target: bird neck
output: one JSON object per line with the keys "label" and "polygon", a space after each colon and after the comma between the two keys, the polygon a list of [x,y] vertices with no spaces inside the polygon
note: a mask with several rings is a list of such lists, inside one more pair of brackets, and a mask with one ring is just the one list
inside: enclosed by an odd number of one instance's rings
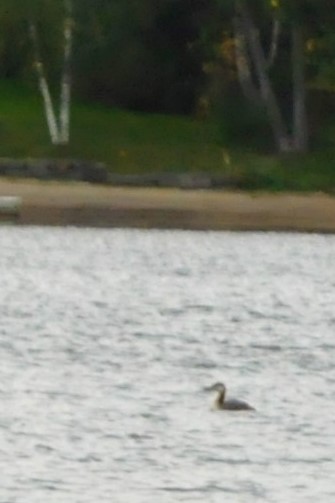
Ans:
{"label": "bird neck", "polygon": [[217,407],[218,408],[222,408],[224,404],[225,398],[225,390],[220,390],[216,399],[215,403]]}

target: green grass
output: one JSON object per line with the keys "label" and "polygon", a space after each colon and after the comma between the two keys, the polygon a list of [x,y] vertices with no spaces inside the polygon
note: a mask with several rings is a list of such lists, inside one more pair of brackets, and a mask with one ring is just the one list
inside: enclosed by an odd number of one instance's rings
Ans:
{"label": "green grass", "polygon": [[89,104],[75,103],[72,108],[71,137],[70,146],[63,148],[55,148],[50,143],[41,101],[36,91],[25,89],[16,84],[0,82],[0,157],[71,157],[105,162],[113,171],[127,173],[138,173],[152,171],[205,171],[212,168],[220,169],[220,157],[221,149],[214,143],[210,129],[200,122],[182,117],[142,114]]}
{"label": "green grass", "polygon": [[139,113],[104,107],[94,104],[74,103],[72,109],[71,138],[70,146],[61,148],[52,147],[49,139],[41,100],[37,91],[32,87],[24,87],[14,82],[0,81],[0,157],[27,158],[66,157],[102,161],[115,173],[136,174],[158,172],[198,172],[231,175],[236,181],[239,188],[250,190],[291,190],[302,191],[319,190],[332,192],[335,188],[335,148],[329,147],[323,151],[316,151],[306,156],[279,157],[274,155],[258,154],[239,147],[222,146],[218,140],[218,131],[212,124],[183,117]]}

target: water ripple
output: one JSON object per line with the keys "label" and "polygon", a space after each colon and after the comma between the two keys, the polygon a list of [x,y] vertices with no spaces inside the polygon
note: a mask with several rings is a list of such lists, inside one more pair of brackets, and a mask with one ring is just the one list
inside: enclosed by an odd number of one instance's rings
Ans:
{"label": "water ripple", "polygon": [[[50,501],[93,503],[91,501],[123,503],[219,501],[264,501],[271,503],[333,501],[335,492],[333,454],[335,450],[333,408],[335,398],[334,321],[333,317],[335,237],[329,236],[262,233],[225,233],[1,227],[0,349],[2,357],[0,375],[2,408],[0,430],[1,501],[35,503]],[[202,389],[218,379],[226,382],[229,396],[248,400],[258,411],[249,415],[211,411],[213,397]]]}

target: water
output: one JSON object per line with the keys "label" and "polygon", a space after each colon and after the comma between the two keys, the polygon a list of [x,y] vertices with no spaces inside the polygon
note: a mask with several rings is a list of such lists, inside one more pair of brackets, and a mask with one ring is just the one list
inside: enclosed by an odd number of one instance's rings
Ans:
{"label": "water", "polygon": [[[335,495],[335,414],[335,350],[334,275],[335,236],[259,233],[243,234],[225,233],[1,227],[0,232],[1,303],[0,328],[0,444],[1,502],[113,503],[238,502],[333,502]],[[250,413],[214,412],[209,409],[214,397],[201,390],[218,379],[225,381],[230,395],[246,400],[258,410]]]}

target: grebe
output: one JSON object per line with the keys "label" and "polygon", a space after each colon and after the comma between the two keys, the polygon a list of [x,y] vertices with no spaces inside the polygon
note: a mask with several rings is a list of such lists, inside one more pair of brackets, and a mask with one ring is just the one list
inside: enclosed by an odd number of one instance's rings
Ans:
{"label": "grebe", "polygon": [[242,410],[256,410],[247,403],[243,401],[235,399],[234,398],[226,400],[226,388],[224,384],[220,382],[218,382],[204,390],[209,391],[217,391],[218,393],[213,405],[213,409],[218,410],[235,410],[233,411]]}

